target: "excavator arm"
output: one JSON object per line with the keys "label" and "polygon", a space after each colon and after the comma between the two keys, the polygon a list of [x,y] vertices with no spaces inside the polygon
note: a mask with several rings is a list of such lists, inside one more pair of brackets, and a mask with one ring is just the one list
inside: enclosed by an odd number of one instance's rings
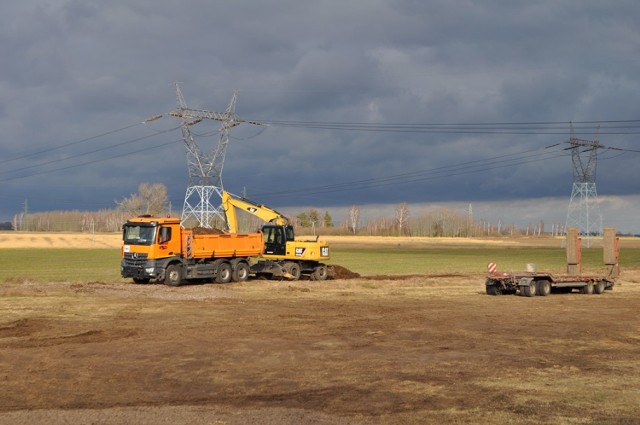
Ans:
{"label": "excavator arm", "polygon": [[228,228],[231,233],[238,233],[238,221],[236,208],[245,211],[259,218],[268,223],[285,226],[289,223],[289,219],[277,211],[263,205],[255,203],[247,199],[232,194],[223,190],[222,199],[222,206],[225,212]]}

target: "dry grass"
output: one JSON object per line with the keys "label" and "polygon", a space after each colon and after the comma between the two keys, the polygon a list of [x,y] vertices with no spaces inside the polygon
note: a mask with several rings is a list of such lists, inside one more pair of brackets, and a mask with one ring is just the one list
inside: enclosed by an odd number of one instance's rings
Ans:
{"label": "dry grass", "polygon": [[530,298],[514,296],[492,297],[484,295],[482,276],[416,277],[385,279],[358,279],[319,283],[308,281],[291,282],[253,281],[230,285],[189,285],[178,288],[102,282],[47,284],[15,281],[0,287],[0,351],[6,360],[0,363],[1,389],[1,423],[35,423],[45,411],[48,423],[171,423],[178,417],[191,418],[200,413],[195,423],[241,424],[245,423],[388,424],[422,423],[493,424],[632,424],[640,413],[640,369],[636,360],[640,353],[639,322],[640,288],[637,272],[627,271],[619,287],[600,295],[569,294]]}
{"label": "dry grass", "polygon": [[0,232],[0,249],[3,248],[119,248],[122,243],[122,237],[121,233],[113,234],[68,233],[9,232]]}

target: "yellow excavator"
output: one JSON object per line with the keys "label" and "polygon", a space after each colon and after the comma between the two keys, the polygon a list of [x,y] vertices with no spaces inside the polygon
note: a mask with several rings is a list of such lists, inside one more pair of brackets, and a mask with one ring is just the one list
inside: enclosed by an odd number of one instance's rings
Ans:
{"label": "yellow excavator", "polygon": [[265,222],[261,229],[264,241],[264,249],[260,260],[251,266],[251,271],[258,276],[262,276],[270,278],[287,278],[293,280],[297,280],[306,275],[312,280],[325,280],[333,276],[333,268],[322,262],[330,259],[329,243],[325,241],[313,240],[296,240],[293,227],[285,216],[273,209],[227,192],[223,190],[222,199],[222,206],[225,212],[229,233],[238,233],[238,223],[237,210],[242,210],[259,218]]}

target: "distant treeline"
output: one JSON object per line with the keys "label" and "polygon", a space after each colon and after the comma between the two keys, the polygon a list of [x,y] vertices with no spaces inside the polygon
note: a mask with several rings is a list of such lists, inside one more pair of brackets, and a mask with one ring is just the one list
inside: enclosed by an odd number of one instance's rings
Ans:
{"label": "distant treeline", "polygon": [[[396,210],[394,216],[385,216],[364,220],[360,218],[360,207],[352,206],[347,219],[335,224],[329,212],[321,213],[314,209],[308,209],[296,215],[288,215],[297,233],[301,235],[346,235],[350,234],[378,236],[468,237],[497,236],[536,236],[551,235],[555,236],[564,234],[564,225],[554,224],[546,228],[543,220],[523,227],[500,222],[492,223],[483,219],[475,220],[468,214],[446,208],[437,207],[425,209],[418,215],[412,215],[408,204],[401,204]],[[86,233],[119,232],[126,220],[139,214],[119,209],[94,211],[57,211],[29,213],[28,215],[21,213],[15,215],[12,222],[2,223],[2,230],[45,232],[82,232]],[[255,217],[240,213],[240,232],[256,232],[263,223]],[[213,226],[222,230],[225,224],[220,220],[215,220]]]}
{"label": "distant treeline", "polygon": [[54,232],[85,232],[89,233],[102,232],[116,232],[120,231],[124,222],[132,216],[128,213],[115,209],[113,210],[87,211],[80,211],[76,210],[68,211],[55,211],[30,213],[26,215],[23,213],[16,214],[13,219],[11,226],[14,230],[21,231]]}

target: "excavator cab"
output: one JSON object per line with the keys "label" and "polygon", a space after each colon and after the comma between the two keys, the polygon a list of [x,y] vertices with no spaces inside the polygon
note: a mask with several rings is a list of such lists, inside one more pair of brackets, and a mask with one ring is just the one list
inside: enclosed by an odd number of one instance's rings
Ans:
{"label": "excavator cab", "polygon": [[286,250],[287,234],[290,233],[291,237],[293,236],[293,231],[287,232],[286,229],[291,226],[272,225],[263,225],[262,230],[265,247],[264,253],[272,255],[286,255]]}

